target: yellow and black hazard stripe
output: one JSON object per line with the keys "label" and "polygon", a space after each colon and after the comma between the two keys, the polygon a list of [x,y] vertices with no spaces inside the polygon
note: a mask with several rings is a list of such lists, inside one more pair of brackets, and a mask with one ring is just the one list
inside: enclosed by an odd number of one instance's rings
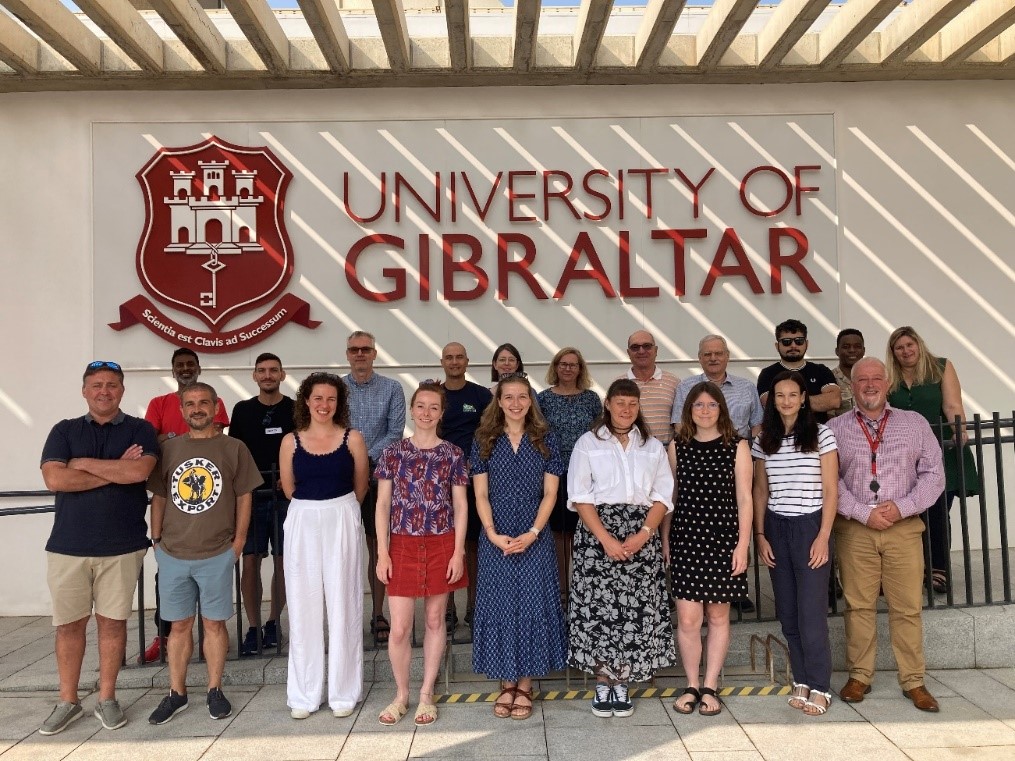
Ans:
{"label": "yellow and black hazard stripe", "polygon": [[[790,686],[772,684],[763,686],[726,686],[717,691],[720,697],[773,696],[788,696],[792,690]],[[434,702],[451,704],[490,703],[495,702],[500,692],[488,693],[455,693],[436,697]],[[590,700],[594,694],[593,690],[582,689],[578,690],[561,690],[537,691],[533,693],[533,699],[545,701],[574,700]],[[666,688],[649,687],[630,689],[630,698],[676,698],[682,691],[683,687],[670,687]]]}

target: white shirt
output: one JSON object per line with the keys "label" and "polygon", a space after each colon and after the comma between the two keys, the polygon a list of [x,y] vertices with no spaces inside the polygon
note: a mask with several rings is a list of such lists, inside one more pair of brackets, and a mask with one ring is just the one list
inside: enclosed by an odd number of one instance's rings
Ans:
{"label": "white shirt", "polygon": [[670,513],[673,509],[674,480],[664,446],[652,436],[644,444],[638,428],[631,429],[626,450],[606,426],[595,431],[586,433],[578,439],[573,450],[568,469],[568,509],[576,511],[575,504],[625,504],[650,506],[655,502],[663,503]]}

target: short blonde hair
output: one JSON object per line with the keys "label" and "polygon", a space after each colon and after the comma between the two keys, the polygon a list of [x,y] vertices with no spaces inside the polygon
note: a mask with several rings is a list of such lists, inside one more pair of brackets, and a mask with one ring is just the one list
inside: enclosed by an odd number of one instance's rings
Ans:
{"label": "short blonde hair", "polygon": [[557,370],[557,365],[563,357],[569,354],[574,354],[578,359],[579,369],[579,373],[576,379],[576,385],[578,389],[583,391],[591,388],[592,382],[587,365],[580,350],[574,347],[567,346],[562,348],[556,352],[547,370],[546,377],[547,385],[554,386],[559,383],[559,376]]}

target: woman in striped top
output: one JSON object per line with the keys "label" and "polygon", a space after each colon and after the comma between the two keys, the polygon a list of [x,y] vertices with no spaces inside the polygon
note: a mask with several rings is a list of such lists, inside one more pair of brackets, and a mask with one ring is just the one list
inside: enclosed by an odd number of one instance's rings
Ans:
{"label": "woman in striped top", "polygon": [[838,466],[835,437],[827,427],[816,422],[806,398],[806,380],[796,371],[783,371],[775,377],[765,408],[761,434],[754,443],[755,473],[753,492],[755,515],[754,529],[758,556],[769,567],[778,617],[789,648],[794,683],[789,705],[809,715],[824,715],[830,704],[831,663],[827,621],[827,596],[830,567],[830,537],[837,506]]}

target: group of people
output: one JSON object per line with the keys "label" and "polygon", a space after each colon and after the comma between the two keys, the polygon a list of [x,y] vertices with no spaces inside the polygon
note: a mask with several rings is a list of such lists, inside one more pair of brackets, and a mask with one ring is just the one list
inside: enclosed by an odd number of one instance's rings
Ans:
{"label": "group of people", "polygon": [[[779,361],[762,371],[757,384],[726,373],[730,353],[722,336],[708,335],[698,344],[702,374],[681,381],[658,366],[653,335],[639,330],[627,339],[631,367],[599,400],[581,351],[564,346],[549,363],[546,389],[536,394],[516,347],[503,343],[491,358],[491,388],[467,380],[468,352],[456,341],[442,349],[443,379],[420,382],[408,402],[413,434],[403,439],[406,406],[400,383],[374,372],[375,338],[358,330],[346,342],[350,374],[311,373],[292,400],[280,391],[286,374],[276,354],[259,355],[252,373],[259,395],[235,405],[231,422],[213,388],[201,382],[197,354],[182,348],[172,356],[178,391],[152,400],[144,421],[122,413],[123,371],[115,361],[89,363],[82,380],[88,415],[56,424],[42,452],[42,477],[56,496],[56,521],[47,547],[61,688],[60,701],[39,732],[54,735],[84,714],[76,692],[89,616],[98,621],[101,678],[95,714],[109,730],[127,723],[114,694],[134,588],[149,541],[145,527],[146,489],[152,491],[151,543],[156,548],[159,633],[143,660],[167,653],[171,690],[148,719],[160,725],[188,707],[186,680],[195,615],[203,617],[209,716],[222,719],[232,711],[221,689],[235,563],[242,557],[242,597],[249,623],[241,656],[278,645],[283,605],[289,608],[288,704],[292,718],[302,720],[326,704],[337,717],[351,714],[363,692],[363,550],[369,557],[372,636],[389,650],[397,692],[377,720],[393,726],[407,714],[415,600],[425,600],[424,673],[413,721],[420,726],[437,721],[434,688],[448,633],[459,624],[453,592],[466,589],[465,623],[472,628],[474,670],[502,682],[493,715],[524,721],[533,711],[533,680],[570,665],[597,677],[591,711],[598,716],[630,716],[630,685],[677,661],[670,601],[676,600],[676,644],[689,683],[672,707],[679,713],[720,714],[719,678],[730,640],[730,607],[749,610],[747,575],[751,545],[770,572],[778,617],[789,646],[794,685],[789,705],[815,716],[832,704],[827,608],[833,537],[844,597],[849,679],[839,694],[848,703],[862,700],[874,676],[878,589],[887,600],[901,688],[919,709],[938,710],[924,686],[921,624],[924,520],[929,522],[935,590],[949,584],[947,512],[954,495],[978,489],[962,426],[940,435],[956,442],[944,451],[929,424],[963,417],[959,380],[950,361],[933,357],[912,328],[899,328],[890,338],[886,364],[865,355],[861,332],[847,328],[838,335],[834,370],[806,361],[807,326],[790,319],[775,328]],[[261,562],[270,549],[275,561],[270,617],[261,625]],[[707,620],[703,674],[701,629]]]}

